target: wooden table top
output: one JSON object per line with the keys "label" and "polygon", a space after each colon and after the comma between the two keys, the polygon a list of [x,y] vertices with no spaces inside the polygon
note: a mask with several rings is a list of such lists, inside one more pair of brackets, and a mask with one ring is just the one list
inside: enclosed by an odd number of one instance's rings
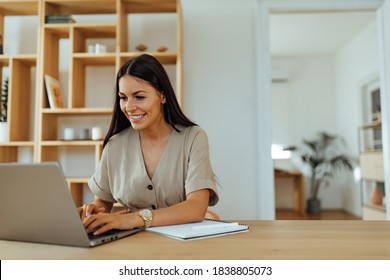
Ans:
{"label": "wooden table top", "polygon": [[31,243],[0,240],[0,259],[55,259],[59,260],[76,259],[111,259],[115,260],[130,259],[145,260],[149,259],[210,260],[216,259],[220,260],[249,259],[256,260],[260,259],[277,260],[283,259],[287,260],[294,259],[303,260],[307,259],[324,260],[390,259],[390,223],[385,221],[283,221],[240,221],[250,226],[249,232],[206,239],[187,241],[181,241],[148,232],[141,232],[116,241],[93,248],[83,248]]}

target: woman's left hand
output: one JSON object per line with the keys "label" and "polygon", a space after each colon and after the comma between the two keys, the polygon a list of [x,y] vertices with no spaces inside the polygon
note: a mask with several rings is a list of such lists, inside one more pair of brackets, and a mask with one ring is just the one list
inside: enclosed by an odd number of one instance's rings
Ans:
{"label": "woman's left hand", "polygon": [[142,222],[141,218],[137,215],[133,213],[128,214],[116,213],[100,213],[96,214],[92,214],[85,218],[83,224],[86,229],[88,233],[93,232],[96,236],[112,229],[118,229],[125,230],[132,229],[137,227],[141,227],[143,223]]}

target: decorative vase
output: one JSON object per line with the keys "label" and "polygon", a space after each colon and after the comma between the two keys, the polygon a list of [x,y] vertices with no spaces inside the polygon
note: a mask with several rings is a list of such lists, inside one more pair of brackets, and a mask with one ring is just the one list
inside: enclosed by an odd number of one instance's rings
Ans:
{"label": "decorative vase", "polygon": [[8,127],[7,122],[0,122],[0,143],[3,143],[8,142],[9,138],[8,140]]}
{"label": "decorative vase", "polygon": [[312,198],[307,200],[307,212],[310,214],[319,214],[321,211],[321,202],[320,200],[315,198]]}
{"label": "decorative vase", "polygon": [[372,190],[370,196],[370,202],[375,205],[382,205],[383,203],[383,194],[381,190],[378,186],[375,186]]}

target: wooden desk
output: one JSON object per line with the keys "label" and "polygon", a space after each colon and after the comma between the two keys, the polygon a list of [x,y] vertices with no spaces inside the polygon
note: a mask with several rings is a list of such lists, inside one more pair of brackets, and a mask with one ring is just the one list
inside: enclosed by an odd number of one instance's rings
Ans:
{"label": "wooden desk", "polygon": [[329,259],[335,259],[339,260],[346,259],[354,260],[359,259],[390,259],[390,222],[384,221],[320,221],[242,221],[250,226],[249,232],[206,239],[187,241],[181,241],[147,232],[141,232],[123,239],[93,248],[82,248],[8,241],[0,240],[0,259],[57,259],[61,260],[72,259],[136,259],[140,260],[153,259],[207,260],[218,259],[222,260],[231,259],[266,259],[270,260],[287,259],[314,259],[318,260]]}
{"label": "wooden desk", "polygon": [[305,202],[304,181],[304,177],[302,173],[298,172],[284,171],[274,169],[274,175],[275,179],[278,178],[293,178],[294,180],[294,211],[302,215],[305,214],[306,209],[305,208]]}

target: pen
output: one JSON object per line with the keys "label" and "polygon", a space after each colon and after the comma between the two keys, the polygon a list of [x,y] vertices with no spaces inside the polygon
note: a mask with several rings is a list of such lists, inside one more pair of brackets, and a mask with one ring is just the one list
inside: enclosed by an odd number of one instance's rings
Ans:
{"label": "pen", "polygon": [[206,229],[221,228],[234,226],[238,226],[240,224],[237,222],[235,223],[219,223],[215,224],[203,225],[193,226],[192,229]]}

